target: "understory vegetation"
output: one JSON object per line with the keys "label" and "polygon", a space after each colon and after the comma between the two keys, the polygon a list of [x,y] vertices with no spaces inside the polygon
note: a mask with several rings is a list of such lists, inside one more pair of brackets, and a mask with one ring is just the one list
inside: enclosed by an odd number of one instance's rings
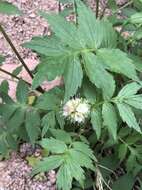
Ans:
{"label": "understory vegetation", "polygon": [[[35,37],[29,42],[23,44],[24,47],[29,48],[38,54],[40,62],[34,71],[30,71],[9,38],[1,23],[0,30],[19,59],[22,65],[18,66],[14,72],[10,73],[0,68],[0,71],[6,73],[17,80],[16,98],[14,100],[8,95],[9,87],[8,81],[3,81],[0,86],[0,95],[1,99],[0,108],[0,150],[1,158],[7,158],[9,154],[12,150],[18,150],[18,146],[24,142],[29,142],[34,146],[37,144],[41,146],[43,150],[42,158],[37,162],[33,168],[32,177],[41,172],[46,172],[54,169],[57,174],[57,190],[79,190],[83,189],[106,190],[123,190],[142,189],[142,74],[142,0],[129,1],[121,6],[117,6],[117,1],[112,0],[108,0],[107,7],[111,10],[111,14],[105,14],[105,10],[99,10],[99,0],[96,0],[96,12],[92,11],[85,1],[77,0],[59,0],[59,14],[48,14],[39,10],[39,15],[45,19],[50,25],[52,32],[50,36]],[[4,1],[0,1],[0,12],[8,14],[22,14],[16,7]],[[51,81],[57,77],[61,77],[64,83],[46,92],[42,87],[44,81]],[[32,85],[17,76],[24,67],[32,79]],[[66,19],[71,13],[74,17],[71,22]],[[0,63],[4,64],[4,57],[0,55]],[[61,8],[61,4],[68,4],[63,11]]]}

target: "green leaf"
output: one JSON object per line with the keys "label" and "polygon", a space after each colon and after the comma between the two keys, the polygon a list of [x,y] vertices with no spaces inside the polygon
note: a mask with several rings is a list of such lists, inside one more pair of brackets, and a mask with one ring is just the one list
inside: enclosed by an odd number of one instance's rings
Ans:
{"label": "green leaf", "polygon": [[83,43],[82,45],[82,41],[81,41],[79,36],[77,30],[76,26],[72,23],[65,20],[62,16],[58,15],[49,15],[45,13],[41,12],[40,15],[44,17],[48,22],[51,26],[51,27],[55,33],[55,34],[63,43],[68,45],[74,49],[79,49],[85,46],[84,45]]}
{"label": "green leaf", "polygon": [[42,118],[42,122],[41,124],[43,127],[42,132],[42,136],[43,138],[49,129],[50,128],[54,128],[56,124],[55,115],[55,113],[54,112],[50,112],[48,113]]}
{"label": "green leaf", "polygon": [[118,49],[102,49],[98,50],[97,54],[102,60],[102,62],[105,66],[106,64],[107,69],[109,69],[111,71],[122,74],[126,76],[131,79],[138,81],[140,79],[138,79],[134,64],[133,64],[132,60],[128,58],[127,54],[126,54],[120,50]]}
{"label": "green leaf", "polygon": [[127,148],[126,144],[120,144],[118,151],[118,156],[121,162],[122,161],[125,159],[127,153],[128,147]]}
{"label": "green leaf", "polygon": [[11,14],[15,14],[20,15],[20,13],[19,9],[10,3],[2,0],[0,3],[0,13],[2,13],[10,15]]}
{"label": "green leaf", "polygon": [[86,73],[88,76],[91,82],[95,84],[97,88],[101,88],[103,92],[103,95],[105,99],[111,98],[115,90],[115,81],[113,79],[112,75],[107,72],[104,68],[101,62],[98,58],[98,57],[91,53],[84,53],[83,58],[84,56],[84,65]]}
{"label": "green leaf", "polygon": [[11,73],[16,76],[19,75],[19,74],[22,70],[23,66],[21,66],[23,65],[19,66],[15,69],[13,69],[15,70]]}
{"label": "green leaf", "polygon": [[49,80],[47,81],[54,80],[57,76],[61,76],[63,74],[65,66],[65,63],[62,59],[62,63],[58,61],[59,62],[56,62],[52,61],[52,62],[46,57],[41,57],[40,61],[41,61],[39,65],[38,65],[36,69],[37,71],[32,82],[32,88],[35,89],[43,83],[43,82]]}
{"label": "green leaf", "polygon": [[125,98],[129,98],[130,96],[135,95],[138,91],[139,90],[142,88],[142,86],[135,82],[128,84],[123,87],[118,94],[117,98],[118,96],[119,100],[121,97],[121,99]]}
{"label": "green leaf", "polygon": [[111,10],[112,8],[112,11],[116,11],[118,8],[117,4],[115,0],[108,0],[108,5]]}
{"label": "green leaf", "polygon": [[8,126],[10,131],[12,132],[13,130],[17,130],[24,122],[25,110],[24,110],[20,108],[18,108],[7,122],[7,126]]}
{"label": "green leaf", "polygon": [[87,155],[82,152],[72,149],[69,151],[71,157],[72,157],[73,160],[77,160],[75,161],[82,167],[86,167],[88,169],[94,170],[93,162],[92,161]]}
{"label": "green leaf", "polygon": [[70,60],[68,64],[66,64],[66,66],[64,75],[65,89],[65,101],[69,99],[71,97],[75,95],[79,87],[81,87],[82,82],[83,74],[82,68],[80,63],[79,58],[74,57],[71,61]]}
{"label": "green leaf", "polygon": [[79,34],[81,35],[87,46],[87,47],[92,48],[94,48],[107,47],[105,48],[109,47],[111,48],[116,47],[116,38],[117,40],[116,34],[112,26],[108,21],[103,19],[101,20],[96,20],[95,16],[92,10],[84,5],[81,1],[77,1],[78,22],[78,26]]}
{"label": "green leaf", "polygon": [[[39,172],[48,171],[52,169],[54,169],[60,166],[59,170],[58,170],[56,178],[57,178],[57,189],[67,190],[71,190],[72,184],[73,179],[77,180],[80,184],[82,188],[84,188],[85,172],[82,167],[85,167],[94,171],[93,160],[95,160],[95,158],[93,154],[93,152],[89,147],[89,146],[84,143],[80,142],[76,142],[72,143],[72,147],[67,148],[66,144],[62,141],[57,140],[52,138],[48,139],[44,139],[41,144],[42,144],[44,148],[49,149],[47,150],[51,149],[52,152],[57,154],[61,154],[62,155],[58,155],[57,159],[56,156],[51,156],[47,158],[40,162],[33,172],[35,174]],[[53,161],[55,160],[55,163],[51,162]]]}
{"label": "green leaf", "polygon": [[77,142],[73,142],[73,146],[75,150],[79,151],[86,155],[90,157],[91,159],[96,160],[95,156],[94,156],[93,152],[88,145],[82,142],[76,141]]}
{"label": "green leaf", "polygon": [[51,151],[53,153],[58,153],[56,154],[63,153],[67,150],[67,148],[66,144],[62,141],[52,138],[49,139],[45,138],[47,139],[43,139],[41,142],[42,147],[48,150],[49,151]]}
{"label": "green leaf", "polygon": [[130,17],[129,22],[133,24],[141,24],[142,22],[142,12],[138,12],[134,14]]}
{"label": "green leaf", "polygon": [[7,80],[5,80],[1,82],[0,87],[0,93],[3,92],[6,94],[8,94],[9,88],[9,84]]}
{"label": "green leaf", "polygon": [[101,130],[103,122],[102,124],[102,118],[101,109],[93,109],[93,111],[91,113],[91,120],[92,126],[96,133],[98,139],[99,139],[101,135]]}
{"label": "green leaf", "polygon": [[123,104],[117,103],[117,107],[119,111],[119,113],[124,123],[125,121],[129,127],[134,129],[138,132],[141,133],[141,130],[137,122],[134,114],[130,106],[126,104]]}
{"label": "green leaf", "polygon": [[72,186],[72,179],[73,181],[71,173],[68,167],[67,168],[67,164],[65,164],[61,166],[57,174],[57,186],[59,190],[63,189],[64,190],[70,190]]}
{"label": "green leaf", "polygon": [[113,137],[116,141],[117,135],[117,118],[116,111],[114,107],[111,103],[106,103],[108,102],[104,103],[102,109],[102,113],[104,121],[104,125],[108,127],[109,132]]}
{"label": "green leaf", "polygon": [[5,58],[4,57],[0,55],[0,64],[4,62]]}
{"label": "green leaf", "polygon": [[56,114],[56,118],[61,129],[64,129],[65,121],[64,122],[64,117],[61,115],[60,110],[57,110]]}
{"label": "green leaf", "polygon": [[131,60],[132,58],[133,62],[133,63],[136,69],[140,72],[142,72],[142,61],[140,57],[130,54],[129,56]]}
{"label": "green leaf", "polygon": [[1,97],[3,102],[7,104],[13,104],[14,102],[14,101],[8,94],[3,91],[0,92],[0,97]]}
{"label": "green leaf", "polygon": [[137,161],[136,155],[132,153],[131,152],[128,158],[126,163],[126,167],[128,172],[132,172],[134,170],[136,163],[136,159]]}
{"label": "green leaf", "polygon": [[80,184],[82,187],[83,189],[84,185],[84,179],[85,181],[84,171],[81,167],[79,163],[77,163],[77,161],[73,159],[72,159],[71,155],[70,155],[67,160],[67,167],[69,172],[70,170],[72,178],[76,179]]}
{"label": "green leaf", "polygon": [[126,174],[118,178],[118,180],[114,182],[113,187],[112,185],[112,190],[118,190],[123,189],[132,190],[133,186],[135,181],[132,175],[128,174]]}
{"label": "green leaf", "polygon": [[57,95],[54,90],[50,90],[49,92],[46,92],[42,95],[38,97],[35,107],[40,109],[47,110],[52,110],[52,111],[57,109],[61,103],[60,94],[58,93]]}
{"label": "green leaf", "polygon": [[67,143],[67,144],[72,142],[72,140],[70,134],[63,130],[57,129],[50,129],[51,134],[57,139],[66,143]]}
{"label": "green leaf", "polygon": [[25,103],[24,104],[27,102],[28,96],[29,91],[27,83],[22,80],[21,79],[18,83],[16,91],[16,96],[17,100],[21,103]]}
{"label": "green leaf", "polygon": [[53,36],[52,39],[50,36],[50,38],[46,36],[42,37],[33,37],[31,41],[29,42],[24,43],[23,46],[27,48],[29,48],[33,50],[42,55],[46,55],[45,56],[54,58],[57,57],[61,57],[68,56],[70,53],[69,49],[56,37]]}
{"label": "green leaf", "polygon": [[142,95],[134,95],[136,96],[132,96],[127,99],[124,100],[125,103],[129,104],[129,105],[138,109],[142,109]]}
{"label": "green leaf", "polygon": [[27,110],[26,115],[25,125],[27,133],[29,137],[31,143],[34,144],[37,139],[39,135],[40,129],[40,117],[38,112],[34,110]]}
{"label": "green leaf", "polygon": [[38,173],[41,172],[47,172],[49,171],[57,168],[62,164],[63,160],[62,156],[60,155],[55,155],[53,156],[52,156],[45,158],[40,162],[35,166],[37,167],[34,167],[34,168],[31,175],[33,176]]}
{"label": "green leaf", "polygon": [[0,107],[0,114],[4,117],[5,121],[8,121],[12,116],[15,112],[17,108],[14,104],[1,104]]}
{"label": "green leaf", "polygon": [[83,91],[83,93],[85,97],[89,102],[94,104],[95,101],[96,103],[96,94],[97,96],[96,90],[93,84],[88,80],[87,79],[86,77],[83,81],[82,87]]}

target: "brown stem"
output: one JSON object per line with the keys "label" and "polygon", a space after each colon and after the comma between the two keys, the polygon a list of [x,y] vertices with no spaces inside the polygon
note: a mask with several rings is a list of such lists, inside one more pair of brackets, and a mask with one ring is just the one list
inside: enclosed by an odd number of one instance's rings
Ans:
{"label": "brown stem", "polygon": [[31,72],[22,58],[13,44],[11,40],[5,31],[1,24],[0,25],[0,30],[8,43],[9,43],[10,46],[18,58],[20,62],[21,62],[23,66],[31,77],[32,79],[33,77],[33,76]]}
{"label": "brown stem", "polygon": [[[32,79],[34,78],[32,73],[29,69],[24,61],[17,50],[9,37],[2,26],[0,22],[0,30],[5,38],[6,40],[9,44],[13,51],[16,55],[23,66]],[[44,93],[44,89],[43,91],[42,87],[39,86],[37,89],[39,92]],[[6,71],[5,74],[7,72],[7,74],[10,73]],[[21,78],[17,78],[18,80]]]}
{"label": "brown stem", "polygon": [[[23,79],[15,75],[14,74],[7,71],[1,68],[0,67],[0,71],[18,80],[22,80],[26,83],[31,87],[31,84]],[[44,93],[44,90],[40,87],[39,86],[36,90],[40,92],[40,93]]]}
{"label": "brown stem", "polygon": [[1,68],[0,67],[0,71],[18,80],[22,80],[28,84],[30,87],[31,85],[31,84],[19,77],[15,75],[14,74],[7,71]]}
{"label": "brown stem", "polygon": [[98,18],[99,12],[99,0],[96,0],[96,18]]}

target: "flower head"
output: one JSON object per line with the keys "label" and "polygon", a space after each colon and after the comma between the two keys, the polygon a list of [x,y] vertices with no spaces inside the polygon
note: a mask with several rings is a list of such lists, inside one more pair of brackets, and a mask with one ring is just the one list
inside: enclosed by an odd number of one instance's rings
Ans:
{"label": "flower head", "polygon": [[72,99],[67,102],[63,107],[63,116],[69,119],[70,121],[71,119],[71,122],[83,123],[84,122],[86,118],[88,118],[90,111],[90,107],[89,103],[86,99],[78,98],[74,98],[76,99]]}

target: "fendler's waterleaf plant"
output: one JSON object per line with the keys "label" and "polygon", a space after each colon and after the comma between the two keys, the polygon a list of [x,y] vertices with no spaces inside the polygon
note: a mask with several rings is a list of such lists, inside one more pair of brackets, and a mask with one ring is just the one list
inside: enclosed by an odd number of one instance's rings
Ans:
{"label": "fendler's waterleaf plant", "polygon": [[[98,7],[100,1],[96,1],[96,14],[80,0],[60,0],[59,5],[69,3],[75,15],[74,21],[68,21],[62,13],[56,14],[48,14],[40,11],[40,16],[44,17],[49,24],[52,32],[50,36],[34,37],[30,42],[26,42],[23,46],[31,49],[37,53],[39,57],[39,63],[33,72],[26,68],[32,79],[32,85],[18,77],[23,65],[16,68],[11,75],[18,80],[16,91],[16,96],[14,100],[9,96],[9,86],[8,81],[2,81],[0,88],[0,152],[4,157],[9,150],[18,148],[19,143],[27,142],[33,145],[39,144],[42,150],[40,161],[34,167],[32,173],[33,177],[41,172],[56,171],[56,185],[58,190],[105,189],[119,189],[119,188],[131,190],[136,183],[142,189],[141,175],[142,165],[142,124],[141,120],[142,112],[142,85],[140,72],[142,71],[141,50],[141,42],[133,38],[133,34],[123,37],[123,31],[125,32],[127,23],[132,26],[134,31],[141,30],[140,19],[137,21],[140,12],[134,15],[124,23],[121,32],[115,29],[110,22],[104,15]],[[131,4],[131,8],[121,12],[137,12],[139,8],[138,4],[134,1],[130,2],[123,7],[117,6],[116,2],[109,1],[108,4],[116,17],[118,12]],[[51,81],[51,86],[53,80],[57,81],[57,77],[60,77],[61,85],[50,90],[46,91],[40,87],[44,82]],[[117,176],[117,169],[124,171]],[[12,5],[11,13],[17,10]],[[0,56],[0,65],[5,59]],[[3,5],[9,5],[6,2],[2,1]],[[0,1],[0,12],[2,6]],[[131,10],[136,7],[136,10]]]}

